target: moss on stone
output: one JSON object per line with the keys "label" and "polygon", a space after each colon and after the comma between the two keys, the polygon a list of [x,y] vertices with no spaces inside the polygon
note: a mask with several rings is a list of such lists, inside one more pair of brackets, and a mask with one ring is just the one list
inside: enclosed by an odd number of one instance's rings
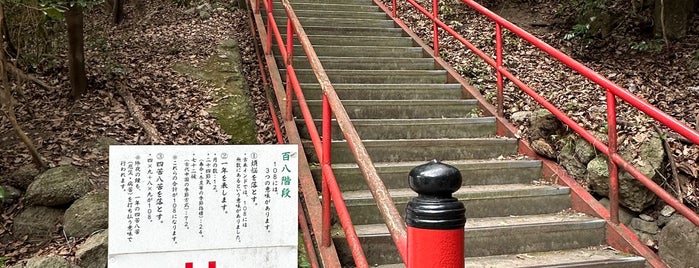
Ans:
{"label": "moss on stone", "polygon": [[248,86],[243,75],[241,62],[238,45],[234,40],[226,40],[221,43],[216,54],[212,55],[202,67],[194,67],[183,64],[179,64],[175,66],[175,70],[188,74],[207,83],[215,88],[214,97],[214,105],[208,110],[216,119],[222,130],[231,136],[230,144],[253,144],[257,143],[254,122],[255,118],[248,90]]}

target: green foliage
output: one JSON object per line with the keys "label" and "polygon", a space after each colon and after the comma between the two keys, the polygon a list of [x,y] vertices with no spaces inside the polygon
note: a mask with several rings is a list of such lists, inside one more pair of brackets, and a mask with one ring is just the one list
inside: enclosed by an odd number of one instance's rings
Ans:
{"label": "green foliage", "polygon": [[63,18],[63,14],[71,7],[76,6],[80,6],[84,8],[90,8],[105,1],[103,0],[44,0],[40,0],[39,5],[41,11],[48,17],[55,20],[60,20]]}
{"label": "green foliage", "polygon": [[[1,203],[4,199],[5,197],[5,193],[6,194],[4,189],[1,185],[0,188],[0,201]],[[0,258],[0,266],[2,266],[2,261],[3,261],[1,257]]]}
{"label": "green foliage", "polygon": [[482,111],[481,109],[477,108],[473,108],[468,112],[467,116],[470,118],[476,118],[481,117],[483,116]]}
{"label": "green foliage", "polygon": [[568,33],[564,36],[564,40],[571,40],[575,38],[584,38],[588,36],[589,35],[590,25],[589,23],[585,24],[577,24],[573,26],[572,31]]}
{"label": "green foliage", "polygon": [[56,48],[63,47],[64,41],[65,23],[51,18],[45,14],[39,0],[3,0],[6,17],[7,32],[9,36],[9,40],[17,51],[17,64],[31,69],[46,68],[50,69],[56,66],[59,58],[56,52]]}
{"label": "green foliage", "polygon": [[693,54],[692,59],[690,63],[690,67],[693,68],[699,68],[699,50],[696,50]]}
{"label": "green foliage", "polygon": [[0,256],[0,267],[4,266],[6,260],[8,260],[11,258],[4,256]]}
{"label": "green foliage", "polygon": [[192,3],[192,1],[190,0],[173,0],[173,4],[174,3],[179,7],[189,7]]}
{"label": "green foliage", "polygon": [[635,42],[630,42],[630,45],[632,49],[642,51],[659,51],[662,49],[664,42],[662,39],[657,39],[655,40]]}
{"label": "green foliage", "polygon": [[311,266],[306,248],[304,242],[303,237],[301,234],[301,230],[299,230],[298,235],[298,267],[301,268],[307,268],[311,267]]}
{"label": "green foliage", "polygon": [[454,9],[450,7],[447,3],[445,3],[439,6],[439,14],[443,16],[450,16],[454,14],[455,13]]}

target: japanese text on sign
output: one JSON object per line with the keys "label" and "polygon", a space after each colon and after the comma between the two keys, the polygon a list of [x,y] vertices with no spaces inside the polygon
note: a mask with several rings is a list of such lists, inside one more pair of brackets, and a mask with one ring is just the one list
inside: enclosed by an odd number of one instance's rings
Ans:
{"label": "japanese text on sign", "polygon": [[[110,264],[118,266],[142,253],[152,254],[182,251],[237,249],[261,247],[297,247],[297,237],[293,234],[297,232],[298,194],[297,147],[293,145],[209,145],[201,146],[110,146],[110,165],[109,248]],[[137,254],[124,258],[120,261],[120,255]],[[224,259],[216,263],[225,263]]]}

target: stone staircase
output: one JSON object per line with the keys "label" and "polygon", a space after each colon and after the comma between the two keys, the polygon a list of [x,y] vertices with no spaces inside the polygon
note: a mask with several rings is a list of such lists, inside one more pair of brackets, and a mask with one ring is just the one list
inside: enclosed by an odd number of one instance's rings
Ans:
{"label": "stone staircase", "polygon": [[[369,153],[379,173],[400,211],[404,214],[407,202],[416,194],[409,189],[407,175],[412,168],[435,158],[459,168],[463,176],[463,188],[454,194],[465,204],[467,220],[465,230],[465,255],[467,267],[645,267],[644,258],[623,254],[605,245],[605,221],[572,211],[569,188],[538,183],[541,176],[541,162],[517,157],[517,140],[495,136],[496,124],[494,117],[482,117],[476,101],[462,98],[461,85],[448,83],[446,71],[435,68],[435,61],[370,0],[294,0],[292,5]],[[333,128],[333,168],[369,263],[381,267],[404,267],[339,128]],[[300,46],[295,46],[293,63],[319,130],[321,114],[320,88]],[[333,231],[334,242],[344,268],[354,265],[339,223]],[[281,32],[286,34],[286,16],[279,3],[273,11]],[[309,162],[318,162],[308,139],[304,145]],[[320,190],[320,168],[310,167]],[[307,132],[302,120],[296,120],[303,139]],[[301,113],[296,106],[294,113],[299,118]],[[281,69],[282,78],[287,74]]]}

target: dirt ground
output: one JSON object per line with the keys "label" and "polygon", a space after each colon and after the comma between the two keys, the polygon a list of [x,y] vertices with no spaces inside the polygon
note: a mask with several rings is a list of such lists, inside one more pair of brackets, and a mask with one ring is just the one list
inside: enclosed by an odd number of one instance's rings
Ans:
{"label": "dirt ground", "polygon": [[[28,82],[12,80],[15,90],[18,103],[15,108],[20,125],[36,145],[41,155],[53,166],[71,164],[87,174],[98,190],[106,190],[108,177],[108,153],[99,147],[109,143],[130,144],[148,144],[145,133],[133,118],[117,88],[123,87],[132,94],[138,106],[142,107],[145,120],[154,125],[166,144],[228,144],[230,137],[222,131],[208,111],[215,97],[213,86],[172,69],[177,63],[196,67],[205,64],[208,58],[216,53],[217,46],[225,40],[233,39],[238,42],[244,67],[241,71],[246,77],[256,115],[257,141],[262,144],[275,142],[273,129],[263,88],[246,10],[223,4],[213,5],[210,18],[204,20],[197,14],[186,14],[187,8],[175,6],[170,0],[150,0],[140,12],[129,1],[125,7],[126,20],[116,27],[105,9],[96,7],[86,11],[85,24],[86,55],[88,70],[88,94],[75,101],[69,98],[70,87],[68,77],[67,62],[62,61],[52,68],[38,68],[34,74],[51,86],[47,89]],[[22,237],[14,237],[11,232],[12,219],[23,208],[21,202],[9,205],[0,204],[0,258],[4,258],[7,265],[38,255],[55,254],[71,258],[77,245],[81,242],[68,239],[58,232],[50,242],[39,244],[26,243]],[[6,175],[23,166],[32,164],[26,149],[15,136],[7,118],[0,116],[0,176]]]}

